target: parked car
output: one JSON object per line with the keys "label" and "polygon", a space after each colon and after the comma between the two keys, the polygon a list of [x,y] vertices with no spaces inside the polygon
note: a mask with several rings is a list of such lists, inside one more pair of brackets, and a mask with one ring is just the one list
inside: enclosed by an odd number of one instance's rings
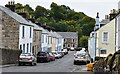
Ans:
{"label": "parked car", "polygon": [[68,50],[66,49],[62,49],[62,51],[64,54],[64,55],[68,54]]}
{"label": "parked car", "polygon": [[62,56],[56,51],[52,51],[52,52],[55,56],[56,59],[58,59]]}
{"label": "parked car", "polygon": [[85,51],[81,50],[82,51],[77,51],[74,55],[74,64],[81,63],[85,63],[86,64],[90,62],[90,58],[89,57]]}
{"label": "parked car", "polygon": [[60,51],[58,51],[58,54],[60,54],[60,58],[64,57],[64,52]]}
{"label": "parked car", "polygon": [[29,64],[32,65],[32,66],[37,64],[37,60],[35,56],[36,55],[34,55],[31,53],[22,53],[19,57],[18,63],[19,67],[21,65]]}
{"label": "parked car", "polygon": [[55,55],[51,53],[49,53],[50,57],[50,59],[51,61],[55,61]]}
{"label": "parked car", "polygon": [[37,62],[50,62],[50,56],[48,52],[40,52],[42,51],[38,52],[37,57]]}
{"label": "parked car", "polygon": [[73,51],[74,51],[74,47],[71,47],[70,50]]}

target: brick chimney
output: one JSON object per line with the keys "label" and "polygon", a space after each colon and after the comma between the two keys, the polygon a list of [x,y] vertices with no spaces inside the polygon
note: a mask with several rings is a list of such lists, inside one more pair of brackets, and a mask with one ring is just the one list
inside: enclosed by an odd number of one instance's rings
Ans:
{"label": "brick chimney", "polygon": [[111,13],[109,14],[110,16],[110,20],[114,19],[117,15],[117,13],[115,9],[111,10]]}
{"label": "brick chimney", "polygon": [[5,5],[5,7],[6,7],[13,11],[14,13],[15,11],[15,1],[9,1],[8,4]]}

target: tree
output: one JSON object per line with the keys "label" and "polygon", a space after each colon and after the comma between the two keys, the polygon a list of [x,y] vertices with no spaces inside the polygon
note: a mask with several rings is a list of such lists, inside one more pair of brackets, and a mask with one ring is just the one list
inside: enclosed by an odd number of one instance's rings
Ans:
{"label": "tree", "polygon": [[34,15],[36,19],[42,16],[46,17],[47,15],[47,11],[44,7],[40,6],[37,6],[35,9]]}
{"label": "tree", "polygon": [[48,22],[48,19],[45,17],[40,17],[38,18],[37,18],[36,22],[41,23],[39,24],[44,24]]}
{"label": "tree", "polygon": [[90,37],[86,36],[82,36],[79,40],[81,40],[79,42],[80,46],[86,48],[88,45],[88,38]]}

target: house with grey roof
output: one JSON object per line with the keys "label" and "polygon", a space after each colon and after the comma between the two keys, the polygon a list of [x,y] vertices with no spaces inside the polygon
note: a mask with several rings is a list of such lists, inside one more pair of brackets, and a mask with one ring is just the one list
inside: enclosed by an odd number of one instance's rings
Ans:
{"label": "house with grey roof", "polygon": [[78,33],[76,32],[56,32],[61,35],[64,39],[63,44],[64,42],[63,48],[69,48],[74,47],[72,48],[77,48],[78,44]]}
{"label": "house with grey roof", "polygon": [[[33,24],[21,16],[16,13],[12,11],[8,8],[6,7],[0,6],[0,48],[2,49],[9,49],[5,51],[7,52],[3,52],[3,50],[2,51],[4,56],[2,56],[3,60],[2,58],[2,63],[4,64],[17,62],[15,61],[17,60],[19,55],[18,52],[15,51],[18,51],[20,48],[22,51],[22,53],[32,53],[32,49],[33,35],[33,30],[34,24]],[[12,58],[10,59],[4,58],[8,56]],[[12,50],[9,50],[10,49]],[[12,59],[13,58],[15,59]]]}
{"label": "house with grey roof", "polygon": [[33,33],[33,40],[32,53],[35,55],[37,55],[38,52],[41,51],[41,41],[42,31],[41,27],[36,24],[34,24]]}
{"label": "house with grey roof", "polygon": [[42,44],[41,42],[41,51],[45,51],[43,52],[48,51],[48,33],[46,29],[45,31],[45,29],[41,27],[42,31],[42,35],[41,40]]}

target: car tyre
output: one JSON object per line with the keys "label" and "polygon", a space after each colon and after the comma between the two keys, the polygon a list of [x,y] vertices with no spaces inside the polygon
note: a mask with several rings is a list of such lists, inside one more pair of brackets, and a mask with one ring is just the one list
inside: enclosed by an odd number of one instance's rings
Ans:
{"label": "car tyre", "polygon": [[76,62],[74,60],[74,65],[76,65]]}
{"label": "car tyre", "polygon": [[34,63],[35,67],[37,64],[38,63]]}
{"label": "car tyre", "polygon": [[19,61],[18,65],[21,66],[21,63]]}
{"label": "car tyre", "polygon": [[31,62],[31,66],[34,66],[34,64],[35,63]]}

